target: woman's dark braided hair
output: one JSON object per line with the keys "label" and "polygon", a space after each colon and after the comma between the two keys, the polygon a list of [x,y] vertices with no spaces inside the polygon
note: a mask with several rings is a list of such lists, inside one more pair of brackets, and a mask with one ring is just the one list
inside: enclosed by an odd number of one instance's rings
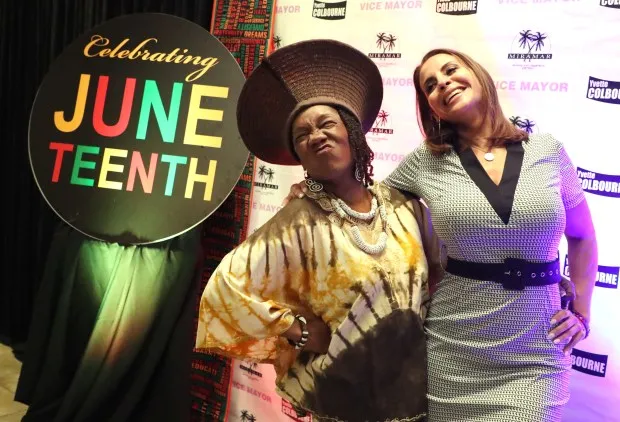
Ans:
{"label": "woman's dark braided hair", "polygon": [[361,124],[357,119],[350,111],[343,107],[335,106],[336,109],[347,130],[351,149],[353,154],[353,160],[354,164],[353,168],[354,176],[358,175],[362,177],[361,182],[366,186],[372,185],[373,168],[372,161],[375,155],[368,145],[365,135],[362,130]]}

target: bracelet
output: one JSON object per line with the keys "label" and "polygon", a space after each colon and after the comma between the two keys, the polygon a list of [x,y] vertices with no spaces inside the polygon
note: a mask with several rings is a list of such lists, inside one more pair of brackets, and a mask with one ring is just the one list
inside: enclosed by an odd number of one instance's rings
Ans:
{"label": "bracelet", "polygon": [[299,315],[295,315],[295,319],[300,322],[301,328],[301,337],[298,342],[294,342],[287,338],[289,344],[294,347],[298,350],[303,348],[306,344],[308,340],[309,336],[309,332],[307,330],[307,323],[306,319],[302,316],[298,314]]}
{"label": "bracelet", "polygon": [[585,329],[585,334],[584,339],[587,338],[590,332],[590,329],[588,320],[580,313],[578,311],[572,310],[572,312],[577,318]]}

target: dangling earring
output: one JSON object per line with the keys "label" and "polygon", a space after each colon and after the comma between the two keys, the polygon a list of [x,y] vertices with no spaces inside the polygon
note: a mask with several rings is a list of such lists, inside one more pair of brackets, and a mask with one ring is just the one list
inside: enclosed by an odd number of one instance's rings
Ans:
{"label": "dangling earring", "polygon": [[308,176],[307,171],[304,170],[305,183],[310,191],[315,193],[319,192],[323,190],[323,186],[321,183],[317,182]]}
{"label": "dangling earring", "polygon": [[439,138],[441,143],[443,143],[443,135],[441,131],[441,120],[442,119],[438,118],[438,130],[437,128],[438,136]]}
{"label": "dangling earring", "polygon": [[364,178],[363,172],[358,164],[356,164],[355,167],[356,168],[355,173],[355,177],[358,182],[362,182]]}

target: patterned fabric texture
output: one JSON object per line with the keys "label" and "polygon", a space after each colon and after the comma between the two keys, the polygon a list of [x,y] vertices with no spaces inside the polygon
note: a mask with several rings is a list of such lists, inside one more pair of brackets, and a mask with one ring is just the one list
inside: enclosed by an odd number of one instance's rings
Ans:
{"label": "patterned fabric texture", "polygon": [[[352,241],[349,224],[339,220],[321,196],[294,200],[232,252],[226,256],[208,283],[202,297],[196,347],[247,360],[273,363],[277,372],[277,391],[297,408],[315,413],[315,420],[379,421],[388,420],[420,420],[426,414],[426,355],[423,326],[428,298],[428,269],[411,200],[381,184],[372,187],[380,204],[385,202],[389,226],[387,248],[376,256],[364,253]],[[309,310],[327,323],[334,334],[327,354],[298,353],[279,335],[289,329],[299,309]],[[366,227],[360,226],[362,237],[374,244],[382,226],[378,212],[375,220]]]}
{"label": "patterned fabric texture", "polygon": [[[252,0],[241,2],[230,0],[215,0],[213,4],[212,20],[210,30],[236,59],[247,77],[267,53],[272,34],[275,1],[271,0]],[[246,238],[251,204],[252,179],[254,172],[254,155],[250,156],[242,174],[230,195],[220,207],[207,220],[203,227],[202,245],[204,253],[202,289],[223,257]],[[190,394],[191,398],[191,422],[225,422],[229,408],[229,394],[231,383],[232,364],[229,358],[209,353],[194,352],[192,361]],[[196,316],[199,308],[199,297],[196,297]],[[243,30],[250,25],[255,29],[251,31]]]}
{"label": "patterned fabric texture", "polygon": [[[524,291],[508,291],[497,282],[467,279],[447,273],[433,295],[427,321],[429,372],[429,421],[509,422],[516,421],[540,422],[561,421],[562,407],[568,401],[570,357],[564,356],[562,343],[556,345],[547,339],[551,316],[561,308],[558,285],[526,287]],[[549,135],[532,135],[528,141],[508,151],[503,179],[499,185],[490,186],[474,176],[477,162],[468,161],[454,152],[435,158],[425,146],[419,147],[406,158],[389,178],[386,184],[420,195],[429,207],[435,229],[447,248],[448,255],[456,259],[486,263],[501,263],[508,256],[538,262],[552,261],[557,258],[559,243],[565,227],[565,210],[574,207],[585,199],[574,168],[560,143]],[[503,201],[510,205],[508,223],[501,220],[496,201]],[[506,174],[509,167],[515,168],[514,181]],[[512,183],[515,191],[508,188]]]}

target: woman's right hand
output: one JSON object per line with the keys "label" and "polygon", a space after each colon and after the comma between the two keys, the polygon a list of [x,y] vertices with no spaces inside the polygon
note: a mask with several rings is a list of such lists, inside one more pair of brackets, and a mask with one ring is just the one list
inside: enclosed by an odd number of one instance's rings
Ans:
{"label": "woman's right hand", "polygon": [[[328,325],[322,319],[311,312],[303,309],[301,309],[296,312],[303,316],[306,320],[306,329],[308,332],[308,339],[307,343],[304,347],[304,350],[315,353],[322,354],[327,353],[331,340],[331,331]],[[298,342],[301,338],[302,334],[302,329],[301,324],[296,318],[293,324],[282,336],[294,342]]]}
{"label": "woman's right hand", "polygon": [[282,205],[284,207],[291,200],[295,198],[303,198],[306,193],[307,193],[307,189],[308,189],[304,181],[303,181],[296,184],[291,185],[290,191],[287,197],[283,200]]}

